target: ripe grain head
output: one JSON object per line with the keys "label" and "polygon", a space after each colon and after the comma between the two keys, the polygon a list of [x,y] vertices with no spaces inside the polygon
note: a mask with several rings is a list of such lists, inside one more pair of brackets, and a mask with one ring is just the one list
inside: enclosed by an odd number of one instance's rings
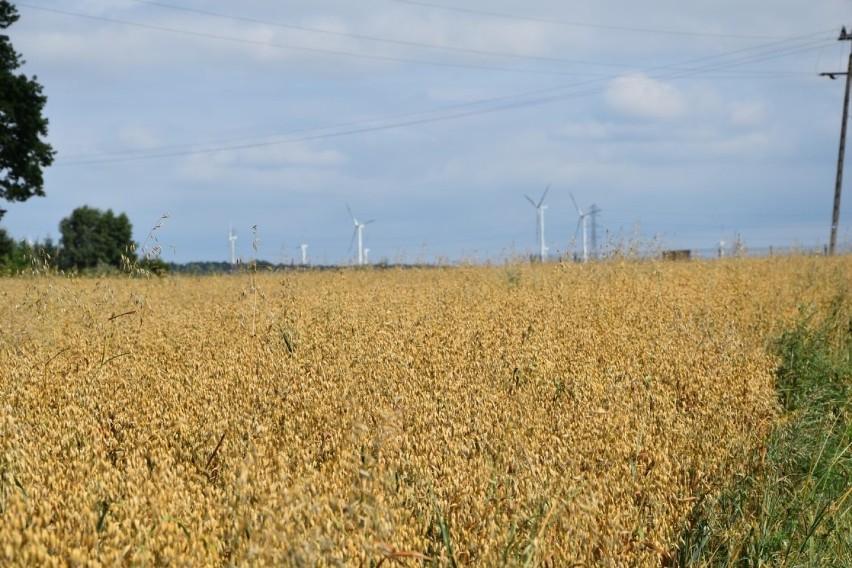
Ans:
{"label": "ripe grain head", "polygon": [[850,261],[797,257],[674,264],[617,260],[591,265],[538,265],[492,268],[269,274],[230,277],[145,279],[1,279],[0,344],[4,373],[0,388],[0,557],[12,564],[78,561],[189,564],[355,564],[427,557],[442,565],[557,563],[655,565],[674,547],[679,528],[694,501],[720,488],[742,465],[742,456],[760,442],[776,410],[767,337],[796,316],[798,302],[830,302],[832,284],[850,276]]}

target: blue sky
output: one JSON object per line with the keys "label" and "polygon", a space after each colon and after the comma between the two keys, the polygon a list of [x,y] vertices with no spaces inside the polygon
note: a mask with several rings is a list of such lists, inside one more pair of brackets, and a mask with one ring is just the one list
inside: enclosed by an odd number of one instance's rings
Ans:
{"label": "blue sky", "polygon": [[[238,257],[291,262],[304,242],[313,263],[347,263],[356,256],[347,202],[360,220],[376,219],[363,230],[370,261],[494,260],[537,251],[536,212],[523,195],[538,200],[548,183],[544,230],[551,257],[581,249],[571,191],[582,209],[597,204],[599,243],[637,239],[668,248],[711,249],[739,234],[748,247],[821,247],[828,241],[844,83],[817,76],[820,72],[845,70],[851,42],[836,41],[850,3],[834,0],[757,2],[720,0],[634,2],[494,1],[315,0],[310,2],[196,0],[30,0],[16,3],[22,19],[6,31],[26,60],[25,73],[37,75],[48,97],[49,140],[57,151],[56,163],[46,171],[45,197],[8,205],[3,224],[16,238],[58,237],[58,222],[81,204],[128,213],[140,244],[165,213],[170,216],[155,233],[166,261],[229,260],[228,226],[234,225]],[[851,246],[849,195],[841,211],[840,245]]]}

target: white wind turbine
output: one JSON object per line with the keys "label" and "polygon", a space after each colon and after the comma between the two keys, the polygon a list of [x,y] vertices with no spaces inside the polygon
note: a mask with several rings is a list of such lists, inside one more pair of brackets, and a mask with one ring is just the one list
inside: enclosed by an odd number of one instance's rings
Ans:
{"label": "white wind turbine", "polygon": [[366,225],[374,222],[374,220],[370,220],[363,222],[359,222],[352,212],[348,204],[345,205],[352,219],[355,228],[350,244],[350,251],[357,235],[358,247],[358,265],[363,267],[364,263],[363,233],[363,230]]}
{"label": "white wind turbine", "polygon": [[300,245],[302,261],[302,265],[307,265],[307,253],[308,245],[304,243]]}
{"label": "white wind turbine", "polygon": [[586,219],[590,213],[584,213],[579,207],[572,193],[568,192],[570,196],[579,216],[577,227],[574,238],[575,239],[582,223],[583,235],[583,262],[587,262],[588,258],[587,235],[587,226]]}
{"label": "white wind turbine", "polygon": [[537,235],[539,239],[540,249],[540,259],[543,263],[546,259],[548,249],[545,243],[544,224],[544,211],[547,207],[543,202],[549,190],[550,184],[548,184],[538,203],[534,202],[529,196],[525,195],[525,197],[533,206],[537,211]]}
{"label": "white wind turbine", "polygon": [[229,235],[228,239],[230,243],[231,253],[231,265],[234,266],[236,265],[236,249],[235,249],[237,237],[235,233],[231,223],[229,230]]}

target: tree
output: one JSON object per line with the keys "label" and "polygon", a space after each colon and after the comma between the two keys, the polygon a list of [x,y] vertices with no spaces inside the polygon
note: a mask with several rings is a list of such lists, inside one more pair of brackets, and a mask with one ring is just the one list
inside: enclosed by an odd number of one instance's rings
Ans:
{"label": "tree", "polygon": [[27,270],[54,270],[57,266],[59,249],[49,236],[43,241],[16,240],[9,236],[5,229],[0,228],[0,275],[14,274]]}
{"label": "tree", "polygon": [[[8,35],[0,35],[0,198],[10,202],[26,200],[33,196],[44,196],[42,169],[52,163],[55,152],[51,146],[41,139],[47,135],[48,120],[41,115],[47,99],[42,93],[42,87],[35,76],[31,79],[23,74],[16,74],[16,70],[25,63],[14,49]],[[0,0],[0,30],[6,29],[18,20],[19,16],[15,7],[6,0]],[[6,212],[0,208],[0,219]]]}
{"label": "tree", "polygon": [[132,226],[126,214],[114,215],[111,209],[104,212],[88,206],[76,208],[69,217],[62,219],[59,226],[61,241],[60,267],[67,270],[73,268],[81,269],[94,268],[102,264],[121,268],[123,258],[135,261],[134,246],[132,239]]}
{"label": "tree", "polygon": [[9,236],[6,230],[0,227],[0,264],[4,264],[4,261],[7,261],[15,251],[15,242],[13,238]]}

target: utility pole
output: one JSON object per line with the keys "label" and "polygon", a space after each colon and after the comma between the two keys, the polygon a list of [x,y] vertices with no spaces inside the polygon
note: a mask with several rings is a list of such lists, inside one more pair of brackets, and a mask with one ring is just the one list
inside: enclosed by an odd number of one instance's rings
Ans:
{"label": "utility pole", "polygon": [[[834,196],[831,229],[828,254],[833,256],[835,253],[837,232],[839,221],[842,181],[848,111],[850,95],[850,83],[852,80],[852,52],[850,52],[848,66],[846,72],[838,72],[820,73],[820,76],[826,76],[833,80],[840,75],[846,75],[846,81],[840,138],[836,180]],[[838,41],[852,41],[852,34],[849,34],[843,25]]]}

